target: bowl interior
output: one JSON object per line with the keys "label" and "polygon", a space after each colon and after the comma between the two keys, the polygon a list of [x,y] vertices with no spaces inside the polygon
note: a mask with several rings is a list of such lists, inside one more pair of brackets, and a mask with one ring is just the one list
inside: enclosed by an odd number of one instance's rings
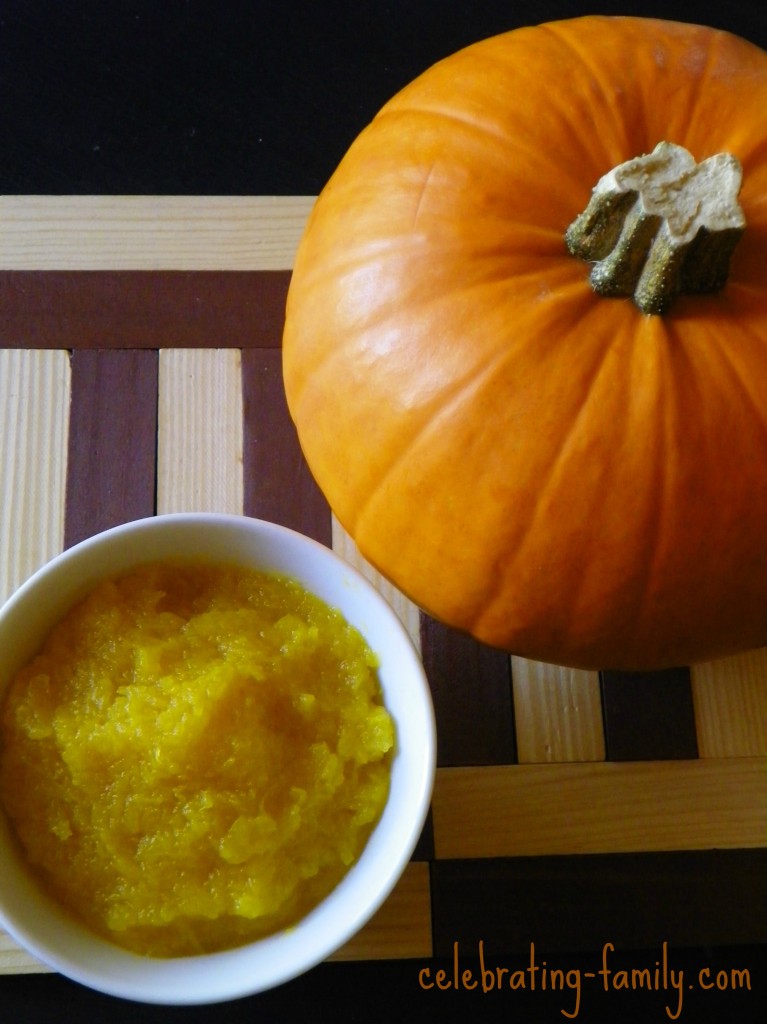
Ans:
{"label": "bowl interior", "polygon": [[420,659],[402,623],[374,587],[359,573],[324,546],[275,524],[238,516],[181,514],[155,517],[112,529],[69,549],[30,578],[0,611],[0,699],[13,676],[39,649],[52,625],[98,582],[148,560],[189,557],[236,564],[291,576],[339,612],[363,634],[380,661],[379,676],[386,705],[396,724],[397,736],[388,803],[362,854],[338,887],[296,927],[236,949],[203,956],[164,960],[141,957],[106,942],[82,928],[48,900],[28,874],[5,816],[0,814],[0,920],[13,937],[44,962],[77,981],[116,996],[154,1003],[202,1003],[231,999],[275,986],[319,963],[357,932],[388,896],[408,862],[426,819],[434,777],[436,744],[434,718],[429,689]]}

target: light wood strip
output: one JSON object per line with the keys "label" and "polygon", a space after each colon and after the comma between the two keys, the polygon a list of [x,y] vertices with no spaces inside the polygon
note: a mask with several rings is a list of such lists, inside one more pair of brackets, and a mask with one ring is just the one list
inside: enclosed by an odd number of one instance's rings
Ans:
{"label": "light wood strip", "polygon": [[243,509],[243,412],[240,351],[236,349],[167,349],[160,352],[158,378],[158,440],[157,513],[188,511],[241,514]]}
{"label": "light wood strip", "polygon": [[512,656],[512,686],[518,762],[523,763],[546,763],[600,761],[605,759],[605,744],[599,678],[596,672],[570,669]]}
{"label": "light wood strip", "polygon": [[205,197],[166,196],[1,196],[0,201],[0,266],[7,270],[198,270],[290,270],[314,197],[299,196]]}
{"label": "light wood strip", "polygon": [[703,757],[742,757],[767,755],[767,649],[760,649],[728,658],[696,665],[691,668],[691,677],[699,755]]}
{"label": "light wood strip", "polygon": [[411,862],[388,899],[365,927],[329,959],[339,961],[430,957],[432,953],[432,939],[429,866],[426,862]]}
{"label": "light wood strip", "polygon": [[516,856],[767,847],[767,758],[740,758],[685,761],[502,766],[475,768],[465,767],[438,769],[432,808],[436,857],[440,858],[512,857]]}
{"label": "light wood strip", "polygon": [[332,549],[361,572],[379,591],[394,609],[405,626],[417,650],[421,651],[420,624],[420,612],[417,606],[375,569],[360,553],[354,541],[336,518],[332,515]]}
{"label": "light wood strip", "polygon": [[39,567],[63,549],[65,492],[71,375],[68,353],[61,351],[0,350],[0,545],[0,603]]}
{"label": "light wood strip", "polygon": [[[429,866],[426,862],[411,862],[388,899],[364,928],[328,959],[341,961],[432,957],[432,939]],[[50,969],[17,945],[7,933],[0,929],[0,974],[49,973]]]}
{"label": "light wood strip", "polygon": [[5,975],[39,973],[52,973],[51,969],[16,944],[14,940],[4,931],[0,928],[0,975]]}

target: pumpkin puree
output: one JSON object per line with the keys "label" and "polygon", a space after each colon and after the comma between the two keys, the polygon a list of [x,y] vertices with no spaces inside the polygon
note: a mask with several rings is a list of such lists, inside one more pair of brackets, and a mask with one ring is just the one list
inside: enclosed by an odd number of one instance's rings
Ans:
{"label": "pumpkin puree", "polygon": [[229,567],[162,563],[142,567],[98,587],[54,628],[41,653],[17,676],[6,697],[2,720],[0,794],[29,860],[54,895],[88,926],[121,945],[152,956],[178,956],[227,948],[291,925],[336,885],[360,853],[387,799],[395,727],[382,702],[374,657],[362,637],[335,612],[290,580]]}

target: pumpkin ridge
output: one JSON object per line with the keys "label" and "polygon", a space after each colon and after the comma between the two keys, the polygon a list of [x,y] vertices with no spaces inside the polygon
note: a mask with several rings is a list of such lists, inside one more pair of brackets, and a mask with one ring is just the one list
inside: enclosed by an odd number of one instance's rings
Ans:
{"label": "pumpkin ridge", "polygon": [[[338,373],[338,364],[343,369],[348,366],[348,354],[345,347],[345,341],[323,349],[322,360],[313,365],[311,374],[301,373],[301,389],[297,387],[297,375],[290,371],[289,404],[294,419],[302,419],[301,407],[308,392],[317,389],[321,392],[327,387],[326,381]],[[558,266],[559,274],[555,286],[558,294],[566,294],[567,290],[588,294],[575,262],[561,252],[554,252],[548,258]],[[375,307],[374,314],[366,310],[370,323],[360,330],[356,343],[368,332],[374,335],[386,329],[387,324],[395,324],[400,311],[402,296],[393,296],[390,302]],[[508,285],[509,275],[506,269],[497,263],[497,251],[488,252],[488,275],[463,284],[463,294],[484,288],[493,289]],[[325,277],[330,284],[337,275],[339,265],[334,262],[313,286],[321,292],[325,284]],[[419,307],[422,311],[430,306],[438,306],[445,301],[442,293],[433,293],[420,301]],[[534,281],[540,278],[540,268],[534,265],[528,272],[515,274],[515,281],[529,278]],[[554,229],[540,227],[540,234],[558,245],[562,239]],[[442,394],[451,394],[464,383],[471,383],[471,375],[456,382],[454,387]],[[502,360],[504,353],[496,353],[492,359]],[[476,373],[482,371],[485,363],[475,366]],[[560,276],[565,283],[559,283]]]}
{"label": "pumpkin ridge", "polygon": [[[603,101],[600,112],[602,116],[608,111],[610,115],[610,130],[601,129],[598,135],[593,137],[593,141],[619,138],[620,142],[615,152],[628,153],[631,148],[626,130],[627,126],[624,112],[616,103],[611,89],[603,81],[603,69],[598,61],[594,62],[593,57],[583,40],[574,38],[572,28],[578,28],[576,23],[584,19],[577,18],[562,22],[547,22],[540,26],[541,30],[555,38],[579,64],[591,81],[597,83]],[[586,17],[591,21],[599,21],[610,29],[622,27],[621,22],[630,22],[635,19],[609,16]],[[636,132],[636,125],[631,125],[632,134]],[[607,161],[612,160],[613,154],[612,150]],[[613,163],[620,162],[614,159]]]}
{"label": "pumpkin ridge", "polygon": [[[651,439],[645,438],[645,446],[651,442],[656,447],[652,488],[643,490],[648,499],[642,509],[641,521],[636,520],[643,537],[645,557],[632,560],[632,577],[621,585],[621,600],[626,601],[628,594],[633,600],[624,609],[621,619],[630,618],[641,630],[652,617],[652,602],[658,563],[663,554],[664,523],[673,511],[673,503],[669,501],[671,460],[667,460],[663,452],[673,451],[673,424],[666,414]],[[563,438],[561,447],[543,476],[545,483],[538,495],[532,520],[513,553],[507,548],[496,561],[496,569],[492,576],[493,586],[485,589],[487,598],[467,627],[468,631],[479,637],[487,637],[486,622],[490,627],[508,599],[509,581],[519,577],[516,561],[526,558],[529,538],[534,540],[538,528],[536,519],[545,510],[547,493],[558,484],[557,467],[565,463],[568,449],[578,442],[578,424],[590,419],[589,399],[594,397],[596,383],[602,373],[610,354],[610,346],[605,346],[602,359],[597,364],[581,408]],[[571,623],[580,623],[583,614],[578,604],[590,581],[587,572],[573,575],[569,582],[567,608],[570,613],[567,619],[559,622],[560,638],[572,634]],[[642,349],[652,342],[667,351],[670,341],[664,324],[656,320],[645,319],[642,325],[643,334],[663,334],[653,342],[649,337],[638,338],[635,347],[636,359],[642,361]],[[657,372],[656,389],[661,386],[666,394],[675,389],[663,373]],[[662,401],[657,404],[663,409],[676,410],[674,401]],[[584,661],[583,666],[594,668],[593,664]]]}
{"label": "pumpkin ridge", "polygon": [[[657,433],[659,448],[656,454],[653,487],[655,513],[652,519],[654,541],[647,545],[647,558],[640,564],[645,568],[643,586],[638,586],[638,577],[631,581],[630,592],[635,593],[637,598],[634,619],[640,631],[646,629],[656,611],[652,605],[658,591],[653,585],[653,579],[663,579],[665,570],[659,562],[666,554],[661,539],[675,533],[665,525],[675,515],[675,507],[671,468],[676,463],[666,454],[677,451],[678,443],[675,438],[683,430],[678,422],[675,430],[671,411],[678,420],[680,406],[684,404],[674,396],[681,389],[673,384],[675,380],[688,382],[695,377],[696,364],[671,327],[670,334],[667,329],[663,347],[666,352],[674,351],[673,358],[666,359],[666,367],[659,377],[664,383],[664,391],[668,397],[659,402],[660,428]],[[737,388],[739,396],[738,405],[753,411],[753,420],[758,424],[763,440],[764,455],[767,459],[767,428],[760,405],[753,396],[747,380],[724,346],[717,345],[714,350],[718,358],[718,373],[727,373],[729,384]],[[707,401],[700,389],[696,389],[699,405]],[[749,327],[748,332],[761,343],[763,338]],[[658,324],[659,331],[664,325]]]}
{"label": "pumpkin ridge", "polygon": [[[764,440],[765,454],[767,458],[767,422],[764,418],[764,409],[754,397],[748,382],[741,370],[727,351],[726,346],[719,345],[716,350],[721,360],[721,364],[730,375],[730,379],[738,388],[742,405],[746,403],[753,414],[753,419],[758,425]],[[746,322],[739,325],[740,329],[761,345],[763,345],[765,340],[763,334],[754,329],[750,323]]]}
{"label": "pumpkin ridge", "polygon": [[429,190],[430,184],[433,180],[435,170],[437,166],[437,160],[434,158],[425,174],[421,185],[419,194],[415,202],[415,208],[413,212],[412,221],[410,226],[411,230],[416,230],[421,209],[426,195]]}
{"label": "pumpkin ridge", "polygon": [[558,448],[546,470],[537,499],[532,520],[528,522],[522,539],[514,553],[515,560],[524,554],[525,540],[536,532],[536,517],[541,515],[545,509],[547,496],[559,483],[560,470],[567,460],[569,451],[580,438],[579,434],[583,421],[587,422],[592,413],[596,383],[604,372],[610,358],[611,350],[608,344],[601,349],[600,355],[589,378],[589,383],[585,386],[583,398],[580,407],[573,420],[567,422],[567,429],[563,433]]}
{"label": "pumpkin ridge", "polygon": [[[670,356],[670,347],[674,342],[665,324],[654,318],[645,322],[646,333],[656,335],[655,344],[665,355],[663,371],[657,375],[658,384],[664,390],[659,395],[659,427],[652,436],[657,446],[653,470],[653,484],[649,494],[654,500],[647,507],[644,526],[647,533],[646,556],[638,561],[636,574],[629,586],[629,592],[635,594],[634,622],[644,631],[653,618],[652,596],[657,590],[654,582],[663,575],[658,566],[664,556],[663,538],[669,535],[667,524],[674,511],[674,491],[671,485],[672,467],[677,468],[671,455],[675,450],[675,421],[678,417],[679,402],[668,398],[678,390],[677,378],[684,370],[672,373],[679,360],[679,345],[675,357]],[[651,338],[645,337],[643,341],[648,344]]]}
{"label": "pumpkin ridge", "polygon": [[[373,509],[379,500],[386,502],[386,498],[381,498],[387,482],[401,464],[412,460],[414,449],[423,444],[429,449],[428,436],[432,433],[439,433],[444,421],[448,423],[456,417],[456,411],[463,402],[470,401],[477,389],[489,387],[494,377],[505,372],[504,368],[507,361],[516,358],[509,346],[498,350],[482,363],[475,364],[470,374],[452,382],[450,388],[441,391],[438,399],[434,399],[432,405],[437,411],[424,416],[418,429],[409,431],[406,444],[401,447],[394,458],[377,475],[375,487],[370,490],[362,503],[358,502],[347,529],[359,542],[361,551],[365,554],[365,520],[374,513]],[[582,280],[570,280],[569,287],[584,307],[593,306],[589,292],[584,288]],[[610,351],[608,346],[601,357],[600,366]],[[560,286],[558,292],[561,296],[564,286]],[[562,268],[567,271],[567,260]],[[371,532],[374,536],[376,532],[374,527]]]}
{"label": "pumpkin ridge", "polygon": [[[725,38],[724,33],[714,31],[710,37],[705,50],[706,59],[705,64],[698,73],[696,89],[687,90],[689,105],[684,117],[680,117],[680,122],[687,126],[695,125],[700,115],[699,112],[707,96],[708,90],[708,84],[714,77],[714,68],[720,63],[721,51]],[[697,152],[693,154],[698,162],[709,156],[715,151],[728,150],[732,148],[726,143],[714,147],[711,153],[703,153]],[[682,140],[680,144],[689,149],[687,142],[689,135],[689,130],[681,135]],[[671,139],[667,141],[677,141]]]}
{"label": "pumpkin ridge", "polygon": [[493,354],[492,358],[481,364],[475,366],[472,373],[453,383],[451,388],[440,391],[439,400],[435,399],[433,405],[437,407],[437,412],[424,416],[419,427],[408,433],[407,444],[401,447],[396,455],[378,475],[376,487],[370,490],[363,504],[358,505],[350,530],[355,536],[360,536],[365,532],[363,522],[384,489],[388,478],[397,471],[400,464],[412,458],[413,449],[423,442],[429,433],[439,429],[443,419],[450,421],[455,415],[455,411],[461,403],[470,399],[475,389],[483,386],[487,378],[500,371],[505,361],[513,356],[506,350],[502,350]]}
{"label": "pumpkin ridge", "polygon": [[408,115],[413,115],[431,118],[438,117],[444,120],[461,126],[495,141],[505,148],[509,142],[508,136],[498,127],[454,110],[449,110],[436,104],[432,106],[421,102],[415,103],[404,103],[400,106],[387,106],[377,114],[372,124],[376,124],[383,121],[386,116],[395,116],[401,118]]}
{"label": "pumpkin ridge", "polygon": [[[538,517],[544,513],[547,495],[558,483],[557,467],[563,465],[567,457],[567,451],[578,439],[578,424],[588,420],[591,414],[590,402],[594,399],[595,385],[607,366],[611,353],[611,346],[607,345],[601,351],[599,359],[595,361],[592,375],[584,393],[584,399],[574,420],[568,422],[567,433],[563,435],[558,451],[543,475],[543,485],[538,494],[532,519],[528,522],[519,542],[512,552],[507,546],[496,560],[496,570],[491,574],[492,586],[484,592],[488,595],[470,622],[468,630],[482,636],[484,622],[494,619],[496,612],[494,606],[505,598],[508,592],[508,580],[519,576],[517,565],[520,559],[524,560],[530,540],[535,538]],[[577,592],[571,592],[570,606],[574,607],[577,602]],[[576,576],[576,586],[586,582],[585,575]]]}
{"label": "pumpkin ridge", "polygon": [[[764,298],[764,288],[756,284],[750,282],[739,280],[733,278],[727,281],[727,295],[736,305],[737,301],[737,293],[740,292],[744,296],[753,299],[760,300]],[[754,335],[760,337],[764,341],[763,335]]]}
{"label": "pumpkin ridge", "polygon": [[[403,229],[402,234],[392,235],[390,239],[373,250],[369,244],[355,248],[351,246],[346,247],[341,256],[333,259],[311,285],[319,291],[333,284],[343,275],[359,268],[361,261],[366,259],[368,267],[372,260],[399,259],[404,246],[410,244],[414,250],[424,249],[424,242],[413,234],[413,229]],[[530,240],[534,235],[539,241],[542,250],[534,253],[535,258],[558,259],[563,258],[562,238],[565,229],[544,224],[519,220],[503,220],[504,235],[512,235],[522,230],[526,232],[525,247],[529,248]],[[493,241],[478,255],[479,259],[496,261],[499,255],[510,251],[507,238],[503,237]],[[465,287],[502,282],[510,277],[503,267],[495,266],[491,275],[477,278]],[[458,240],[453,246],[454,258],[458,258],[465,244]],[[402,299],[392,299],[392,305],[397,309]],[[443,296],[432,296],[429,301],[441,301]],[[448,254],[448,245],[443,245],[442,250],[443,255]],[[538,272],[532,267],[525,275],[532,275]],[[378,311],[382,306],[375,306]],[[518,273],[515,277],[524,276]]]}
{"label": "pumpkin ridge", "polygon": [[[752,180],[751,165],[755,163],[763,162],[767,153],[767,137],[762,138],[748,139],[749,145],[741,147],[741,160],[744,170],[744,187]],[[767,196],[761,189],[758,193],[749,197],[749,208],[763,206],[767,201]]]}
{"label": "pumpkin ridge", "polygon": [[[513,138],[503,130],[467,116],[460,116],[455,110],[448,110],[437,105],[430,106],[420,102],[381,111],[376,119],[383,119],[384,114],[401,117],[411,114],[428,118],[438,117],[449,123],[461,125],[497,142],[506,151],[513,149],[515,157],[520,155],[527,164],[538,162],[541,166],[540,174],[556,172],[558,178],[568,178],[570,187],[582,190],[583,182],[575,167],[565,166],[558,160],[556,153],[547,151],[541,152],[540,147],[528,144],[518,137]],[[566,121],[566,113],[562,111],[562,121]]]}

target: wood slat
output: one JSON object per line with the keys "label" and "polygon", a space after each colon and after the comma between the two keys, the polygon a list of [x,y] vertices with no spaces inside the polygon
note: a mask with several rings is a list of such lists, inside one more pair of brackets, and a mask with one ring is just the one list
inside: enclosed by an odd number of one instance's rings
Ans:
{"label": "wood slat", "polygon": [[25,950],[18,946],[15,942],[4,930],[0,929],[0,975],[7,975],[51,973],[51,969],[38,960]]}
{"label": "wood slat", "polygon": [[297,196],[0,196],[0,267],[6,270],[283,270],[292,267],[297,246],[315,197]]}
{"label": "wood slat", "polygon": [[[448,955],[453,941],[478,936],[496,944],[537,938],[556,950],[611,940],[650,941],[660,929],[671,939],[733,943],[764,940],[764,885],[767,844],[766,655],[755,653],[643,681],[605,673],[602,678],[509,658],[434,623],[393,591],[364,561],[334,519],[309,473],[284,402],[279,349],[297,207],[286,201],[282,231],[276,203],[173,201],[99,201],[89,238],[89,199],[50,204],[49,223],[35,200],[19,200],[31,210],[26,240],[18,222],[0,243],[37,263],[33,273],[0,263],[0,367],[0,485],[4,495],[0,586],[19,575],[19,559],[34,563],[36,538],[47,536],[52,552],[109,525],[155,511],[155,478],[159,511],[210,505],[282,522],[330,544],[375,582],[402,616],[427,665],[439,724],[440,766],[431,817],[407,874],[377,916],[335,959],[421,958],[433,955]],[[46,970],[0,934],[0,973]],[[66,510],[66,531],[53,540],[53,524]],[[18,522],[30,527],[16,549],[13,539]],[[27,379],[24,365],[48,367]],[[238,417],[243,468],[237,472]],[[216,208],[232,221],[214,224]],[[124,251],[125,266],[107,255]],[[209,242],[215,258],[202,257]]]}
{"label": "wood slat", "polygon": [[436,857],[441,858],[472,858],[719,848],[767,846],[767,758],[740,758],[687,761],[438,768],[432,808]]}
{"label": "wood slat", "polygon": [[544,763],[600,761],[605,759],[604,727],[598,673],[565,668],[513,656],[511,660],[517,755],[519,763]]}
{"label": "wood slat", "polygon": [[[424,862],[411,862],[388,899],[365,927],[329,959],[336,961],[373,960],[416,957],[427,958],[432,955],[432,934],[429,865]],[[0,974],[41,973],[51,970],[17,945],[8,934],[0,929]]]}
{"label": "wood slat", "polygon": [[698,756],[692,693],[689,669],[684,667],[652,672],[630,672],[606,671],[601,673],[602,698],[608,759],[627,761],[643,759],[650,760],[689,759]]}
{"label": "wood slat", "polygon": [[157,513],[188,511],[243,514],[243,413],[240,351],[235,349],[170,349],[159,352],[158,388],[157,489]]}
{"label": "wood slat", "polygon": [[14,351],[0,350],[0,538],[2,545],[0,564],[0,604],[40,566],[60,552],[64,545],[64,518],[71,377],[69,357],[67,352]]}
{"label": "wood slat", "polygon": [[[416,648],[420,654],[421,640],[421,613],[417,606],[388,581],[362,556],[353,540],[335,517],[331,514],[332,540],[333,549],[370,580],[399,616]],[[433,855],[433,836],[431,815],[429,814],[413,855],[415,861],[432,859]]]}
{"label": "wood slat", "polygon": [[308,470],[286,404],[282,381],[281,354],[279,349],[249,349],[242,352],[244,419],[244,508],[247,515],[279,523],[312,537],[328,546],[332,545],[332,529],[330,509]]}
{"label": "wood slat", "polygon": [[421,862],[411,862],[390,896],[370,922],[354,937],[329,959],[336,961],[353,960],[374,960],[396,958],[429,958],[432,954],[432,935],[429,864]]}
{"label": "wood slat", "polygon": [[692,685],[698,746],[700,757],[742,757],[767,755],[767,649],[760,649],[729,658],[696,665],[691,668]]}
{"label": "wood slat", "polygon": [[333,550],[363,574],[376,588],[394,609],[405,626],[414,645],[419,652],[421,647],[420,624],[420,609],[375,569],[360,553],[354,541],[333,515],[331,524],[332,532],[332,544]]}
{"label": "wood slat", "polygon": [[155,471],[157,408],[157,353],[153,351],[109,350],[84,351],[72,354],[72,395],[69,433],[65,528],[65,543],[67,547],[98,532],[122,523],[155,514]]}
{"label": "wood slat", "polygon": [[422,658],[433,696],[438,739],[438,764],[442,766],[476,764],[507,764],[516,761],[511,684],[511,668],[509,656],[452,629],[424,614],[421,618],[421,640]]}
{"label": "wood slat", "polygon": [[0,271],[0,348],[78,349],[82,348],[263,347],[280,346],[290,274],[288,270],[262,271],[56,271]]}
{"label": "wood slat", "polygon": [[[38,567],[63,550],[68,430],[71,375],[68,352],[14,351],[0,350],[0,491],[3,499],[0,505],[0,537],[3,547],[0,563],[0,604]],[[34,973],[48,970],[0,929],[0,974]]]}
{"label": "wood slat", "polygon": [[453,942],[459,940],[464,956],[475,955],[480,939],[488,951],[526,951],[533,941],[543,957],[558,952],[570,954],[581,950],[595,954],[609,941],[619,950],[659,950],[665,940],[677,956],[680,947],[731,946],[767,942],[767,849],[528,857],[496,859],[436,861],[431,867],[435,956],[451,955]]}

